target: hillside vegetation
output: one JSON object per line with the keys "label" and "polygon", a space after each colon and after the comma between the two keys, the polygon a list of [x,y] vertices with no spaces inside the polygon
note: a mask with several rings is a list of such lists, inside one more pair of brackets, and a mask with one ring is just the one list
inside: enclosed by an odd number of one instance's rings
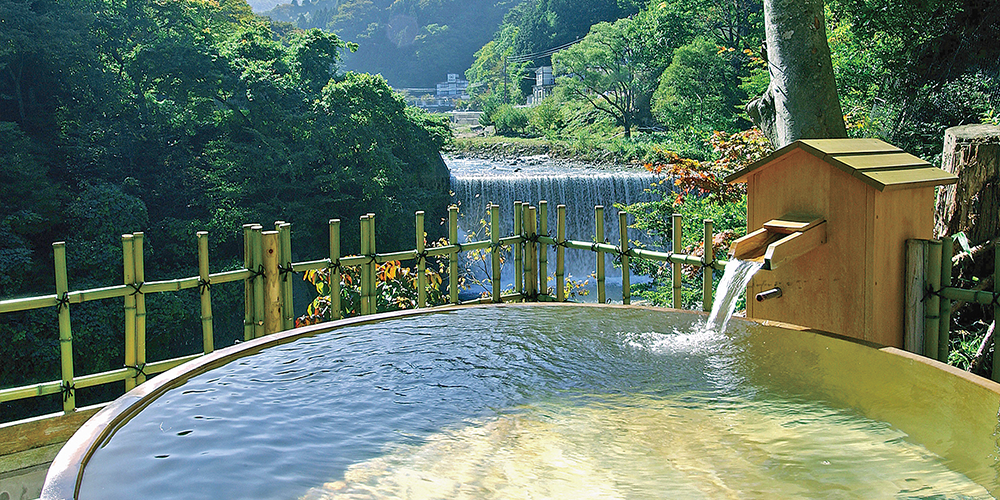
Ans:
{"label": "hillside vegetation", "polygon": [[[122,283],[121,233],[145,231],[147,276],[153,280],[197,275],[194,232],[209,230],[214,272],[233,265],[242,254],[241,223],[287,220],[298,234],[320,236],[297,238],[296,251],[314,258],[327,254],[327,219],[343,218],[345,235],[357,234],[359,215],[376,211],[385,227],[412,225],[414,210],[423,209],[433,221],[444,215],[448,200],[447,171],[438,152],[451,133],[443,121],[406,106],[380,76],[337,72],[342,54],[356,49],[333,34],[281,27],[252,14],[245,0],[136,0],[125,3],[96,0],[8,0],[0,3],[0,181],[0,298],[47,294],[53,291],[52,241],[67,241],[71,290]],[[5,315],[0,325],[0,384],[6,386],[52,379],[59,336],[53,334],[54,310]],[[123,331],[121,301],[104,301],[73,308],[73,333],[78,342],[78,374],[120,368]],[[150,360],[196,351],[197,302],[176,297],[150,296]],[[240,333],[242,291],[222,289],[217,293],[218,345],[230,344]],[[381,249],[400,248],[405,238],[399,232],[379,232]],[[356,238],[345,238],[344,252],[357,252]]]}

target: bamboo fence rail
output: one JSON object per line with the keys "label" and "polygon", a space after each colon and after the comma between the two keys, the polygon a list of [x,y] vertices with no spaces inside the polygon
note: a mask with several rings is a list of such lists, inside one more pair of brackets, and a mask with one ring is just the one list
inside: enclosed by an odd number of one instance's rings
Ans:
{"label": "bamboo fence rail", "polygon": [[[244,285],[244,337],[245,341],[295,326],[290,273],[328,269],[332,319],[340,319],[341,277],[344,268],[361,268],[360,312],[364,315],[376,313],[376,265],[394,261],[417,261],[419,285],[418,307],[426,307],[424,272],[428,257],[448,258],[448,303],[459,304],[459,255],[463,252],[490,251],[489,265],[493,276],[491,294],[464,303],[520,301],[566,301],[565,251],[569,249],[594,252],[599,301],[606,302],[604,254],[611,254],[620,259],[623,277],[622,304],[630,304],[628,269],[632,258],[670,263],[675,307],[681,307],[682,268],[685,264],[712,271],[703,273],[702,295],[703,309],[711,309],[713,271],[724,269],[726,261],[716,258],[712,249],[713,221],[704,220],[703,257],[631,247],[627,234],[627,215],[620,211],[617,244],[604,238],[604,207],[595,207],[595,230],[592,242],[566,239],[566,206],[556,206],[556,236],[549,235],[547,202],[535,206],[515,201],[513,235],[501,237],[499,205],[489,207],[489,240],[458,242],[458,207],[449,207],[447,244],[428,248],[425,241],[423,211],[415,214],[415,249],[381,254],[375,250],[376,214],[361,216],[359,255],[341,256],[341,220],[329,220],[329,253],[328,258],[292,263],[291,225],[280,220],[273,231],[264,231],[260,224],[244,224],[244,260],[242,269],[210,273],[207,232],[197,232],[198,276],[145,283],[142,232],[122,235],[124,284],[70,292],[68,288],[65,242],[54,242],[55,294],[0,301],[0,314],[53,307],[57,308],[61,369],[60,380],[0,390],[0,403],[61,393],[64,413],[76,410],[75,389],[122,381],[127,391],[151,376],[215,350],[211,287],[241,280]],[[197,288],[201,304],[202,353],[148,363],[145,342],[146,294],[173,292]],[[123,368],[80,376],[75,375],[70,305],[109,299],[123,300],[125,331]],[[948,242],[932,245],[926,267],[931,278],[922,340],[929,357],[947,358],[948,316],[952,299],[992,305],[1000,316],[999,294],[950,287],[950,257],[953,246]],[[513,291],[503,293],[499,277],[502,269],[501,249],[512,247],[515,275]],[[681,248],[681,214],[672,216],[674,250]],[[548,287],[548,246],[555,247],[554,287]],[[996,356],[994,374],[1000,374],[1000,362]],[[1000,265],[996,282],[1000,284]]]}

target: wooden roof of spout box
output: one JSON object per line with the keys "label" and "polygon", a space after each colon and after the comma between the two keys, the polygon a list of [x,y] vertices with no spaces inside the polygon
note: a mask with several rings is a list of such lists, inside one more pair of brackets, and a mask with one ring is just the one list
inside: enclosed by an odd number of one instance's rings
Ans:
{"label": "wooden roof of spout box", "polygon": [[958,180],[956,176],[894,146],[878,139],[847,139],[809,139],[796,141],[776,151],[770,155],[726,177],[725,182],[746,182],[749,175],[795,149],[802,149],[849,174],[880,191],[915,188],[939,185],[955,184]]}

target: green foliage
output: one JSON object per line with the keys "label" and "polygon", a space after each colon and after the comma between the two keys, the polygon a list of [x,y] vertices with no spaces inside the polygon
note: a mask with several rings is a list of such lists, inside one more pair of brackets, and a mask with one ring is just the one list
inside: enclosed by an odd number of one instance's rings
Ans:
{"label": "green foliage", "polygon": [[[11,42],[0,46],[0,209],[0,284],[3,296],[52,294],[51,241],[66,240],[71,289],[84,289],[122,283],[121,233],[145,231],[146,269],[150,280],[196,275],[195,230],[209,230],[213,271],[237,259],[242,250],[241,223],[286,220],[302,235],[326,235],[329,218],[343,218],[345,235],[356,234],[358,215],[374,210],[385,228],[410,226],[414,210],[427,210],[430,221],[443,217],[448,202],[447,171],[438,152],[451,135],[445,119],[407,108],[382,77],[338,72],[342,55],[356,47],[330,32],[296,30],[252,15],[243,0],[208,2],[197,0],[113,2],[102,0],[14,0],[0,3],[0,21],[0,39]],[[51,310],[19,315],[29,327],[3,329],[0,355],[13,362],[2,371],[4,386],[17,385],[31,377],[57,379],[57,342]],[[121,367],[121,301],[104,301],[74,306],[72,314],[79,374]],[[149,300],[150,358],[190,354],[197,345],[197,300],[173,295],[157,295]],[[217,346],[242,336],[238,303],[243,290],[215,295]],[[295,255],[326,255],[327,238],[296,238]],[[390,251],[413,243],[402,231],[379,231],[379,247]],[[344,252],[357,251],[355,238],[345,238]],[[435,238],[443,230],[435,224],[428,229]]]}
{"label": "green foliage", "polygon": [[490,119],[496,128],[496,133],[505,136],[520,135],[527,129],[529,122],[528,112],[523,108],[515,107],[509,104],[503,104],[494,109],[490,115]]}
{"label": "green foliage", "polygon": [[702,130],[728,130],[733,128],[738,105],[747,97],[738,91],[736,74],[726,59],[734,49],[721,48],[707,38],[698,37],[694,41],[675,50],[672,61],[660,77],[659,86],[653,97],[653,112],[659,122],[671,128],[693,127]]}

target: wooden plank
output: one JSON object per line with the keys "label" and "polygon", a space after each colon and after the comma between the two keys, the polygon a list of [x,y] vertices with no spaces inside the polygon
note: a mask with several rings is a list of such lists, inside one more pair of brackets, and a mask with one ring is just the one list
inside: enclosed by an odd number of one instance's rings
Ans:
{"label": "wooden plank", "polygon": [[910,189],[940,185],[954,184],[958,181],[956,176],[936,167],[930,166],[923,168],[917,168],[902,170],[878,170],[856,171],[853,176],[881,191],[901,189]]}
{"label": "wooden plank", "polygon": [[805,231],[825,222],[825,218],[819,217],[787,215],[777,219],[772,219],[763,224],[763,228],[773,232],[784,234],[790,234],[794,232],[798,232]]}
{"label": "wooden plank", "polygon": [[893,145],[877,139],[865,138],[852,138],[848,139],[807,139],[798,141],[803,145],[819,151],[826,155],[863,154],[872,154],[896,152],[901,152],[903,150]]}
{"label": "wooden plank", "polygon": [[72,413],[49,415],[11,422],[0,425],[0,455],[7,455],[53,444],[65,442],[88,419],[99,410],[96,406],[84,409],[78,409]]}
{"label": "wooden plank", "polygon": [[837,163],[852,170],[882,170],[914,168],[931,166],[931,164],[920,158],[905,152],[897,153],[856,155],[830,155],[826,159],[832,163]]}
{"label": "wooden plank", "polygon": [[762,227],[738,239],[731,244],[729,252],[732,257],[741,260],[762,260],[768,246],[772,241],[767,241],[771,238],[775,238],[775,234]]}
{"label": "wooden plank", "polygon": [[925,268],[924,263],[926,254],[927,240],[909,239],[906,243],[905,309],[904,324],[904,349],[910,352],[923,355],[924,351],[924,319],[925,313],[923,300],[925,285]]}
{"label": "wooden plank", "polygon": [[790,261],[812,250],[827,241],[826,223],[824,222],[805,231],[796,232],[768,245],[764,258],[764,270],[777,270],[782,263]]}

